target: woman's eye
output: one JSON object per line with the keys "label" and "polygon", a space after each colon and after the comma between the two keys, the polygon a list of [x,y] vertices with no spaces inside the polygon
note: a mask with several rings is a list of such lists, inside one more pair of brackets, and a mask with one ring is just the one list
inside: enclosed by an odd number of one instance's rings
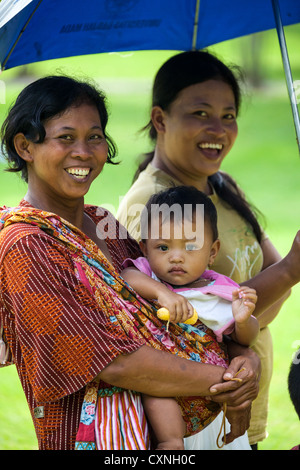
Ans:
{"label": "woman's eye", "polygon": [[72,136],[70,135],[62,135],[58,137],[60,138],[58,139],[65,140],[72,140]]}
{"label": "woman's eye", "polygon": [[226,115],[223,117],[227,120],[235,120],[236,118],[237,117],[233,114],[230,113]]}
{"label": "woman's eye", "polygon": [[97,134],[92,135],[90,136],[90,140],[102,140],[104,138],[103,135]]}
{"label": "woman's eye", "polygon": [[198,116],[202,117],[206,117],[207,115],[208,114],[204,111],[200,110],[198,111],[197,111],[194,113]]}

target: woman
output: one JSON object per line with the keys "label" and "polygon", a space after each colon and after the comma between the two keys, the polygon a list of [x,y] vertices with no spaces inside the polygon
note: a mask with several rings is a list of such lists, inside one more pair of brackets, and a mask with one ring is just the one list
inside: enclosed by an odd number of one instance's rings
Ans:
{"label": "woman", "polygon": [[[198,363],[190,359],[194,353],[188,339],[180,335],[176,326],[171,327],[172,341],[171,347],[152,334],[146,325],[152,318],[158,332],[161,324],[152,313],[156,310],[134,294],[119,275],[124,258],[134,258],[140,255],[138,246],[108,212],[97,207],[84,205],[84,196],[107,162],[112,164],[115,153],[114,143],[106,133],[107,115],[104,96],[91,86],[66,77],[46,77],[31,84],[21,92],[2,127],[2,144],[12,171],[20,172],[29,186],[25,196],[17,208],[3,208],[0,213],[0,297],[1,331],[17,368],[33,419],[40,449],[73,449],[77,435],[78,446],[95,449],[95,431],[87,420],[95,411],[94,393],[101,392],[102,411],[112,420],[105,403],[113,395],[122,407],[127,399],[132,414],[117,426],[128,424],[128,428],[117,429],[125,442],[116,444],[96,442],[103,448],[122,448],[149,449],[149,436],[138,391],[156,396],[193,396],[203,397],[218,394],[220,403],[227,401],[231,426],[227,442],[244,433],[248,426],[251,403],[257,394],[257,377],[259,373],[259,359],[250,351],[231,346],[232,361],[227,371],[219,366]],[[198,399],[207,411],[219,412],[220,406],[207,406],[207,400]],[[241,384],[229,380],[243,367]],[[193,338],[200,348],[201,339]],[[10,362],[6,354],[2,362]],[[79,428],[80,414],[84,419]]]}
{"label": "woman", "polygon": [[237,134],[237,118],[240,106],[241,96],[238,80],[230,69],[210,53],[202,51],[194,51],[181,53],[172,57],[161,67],[156,76],[153,87],[151,119],[145,129],[149,129],[149,135],[155,146],[154,151],[147,155],[136,175],[136,180],[122,201],[118,211],[117,217],[133,237],[139,240],[139,211],[152,194],[171,186],[184,184],[193,186],[209,195],[217,208],[219,233],[221,245],[220,251],[214,263],[214,270],[231,278],[238,283],[254,287],[260,295],[256,311],[260,324],[260,335],[253,349],[257,352],[262,361],[262,372],[259,395],[252,407],[251,427],[248,431],[250,443],[254,446],[266,437],[268,398],[268,390],[272,372],[272,340],[267,326],[278,313],[282,304],[289,294],[289,286],[285,289],[281,289],[280,296],[276,292],[266,301],[264,286],[252,278],[281,259],[280,255],[262,230],[253,211],[245,199],[241,191],[231,177],[220,170],[222,162],[234,144]]}

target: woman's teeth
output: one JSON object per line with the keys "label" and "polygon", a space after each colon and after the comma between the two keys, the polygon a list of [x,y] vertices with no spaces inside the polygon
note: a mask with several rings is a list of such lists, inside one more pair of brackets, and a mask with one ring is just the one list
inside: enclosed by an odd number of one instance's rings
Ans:
{"label": "woman's teeth", "polygon": [[80,179],[82,179],[86,177],[89,174],[90,170],[89,168],[84,169],[82,168],[70,168],[66,169],[67,172],[68,173]]}
{"label": "woman's teeth", "polygon": [[200,147],[201,148],[206,149],[208,148],[213,149],[222,150],[222,144],[210,143],[203,143],[199,145]]}

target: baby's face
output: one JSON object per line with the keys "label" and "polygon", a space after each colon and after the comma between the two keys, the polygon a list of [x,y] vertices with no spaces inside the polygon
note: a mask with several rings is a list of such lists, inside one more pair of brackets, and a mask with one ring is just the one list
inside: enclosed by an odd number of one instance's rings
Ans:
{"label": "baby's face", "polygon": [[150,264],[152,270],[158,278],[174,286],[183,286],[199,279],[207,267],[213,260],[216,255],[217,245],[212,240],[212,232],[208,223],[204,223],[204,228],[202,225],[202,236],[196,236],[196,227],[195,223],[189,220],[184,220],[184,224],[170,221],[162,227],[157,228],[157,238],[149,238],[143,243],[141,247]]}

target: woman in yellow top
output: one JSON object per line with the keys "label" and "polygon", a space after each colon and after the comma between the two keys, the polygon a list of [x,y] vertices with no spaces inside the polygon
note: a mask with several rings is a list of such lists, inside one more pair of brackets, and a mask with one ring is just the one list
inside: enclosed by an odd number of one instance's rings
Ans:
{"label": "woman in yellow top", "polygon": [[[192,51],[178,54],[169,59],[159,70],[154,81],[152,103],[151,120],[146,127],[155,146],[154,151],[146,155],[136,174],[134,183],[122,201],[116,216],[134,238],[140,239],[139,219],[141,210],[152,194],[171,186],[183,184],[193,186],[210,196],[217,209],[219,236],[221,244],[220,251],[214,263],[214,270],[231,278],[239,284],[244,283],[260,272],[281,259],[280,255],[261,229],[254,212],[247,202],[242,192],[230,176],[220,171],[221,163],[234,144],[238,132],[237,120],[240,104],[240,90],[237,78],[231,70],[211,54],[203,51]],[[262,372],[258,398],[253,402],[251,424],[248,432],[250,444],[255,448],[258,442],[266,437],[268,398],[268,391],[272,373],[272,339],[267,326],[278,313],[283,302],[290,295],[287,290],[280,299],[274,297],[274,304],[266,306],[264,313],[259,316],[260,332],[258,339],[253,349],[258,353],[262,362]],[[260,295],[263,291],[263,286],[254,285]]]}

